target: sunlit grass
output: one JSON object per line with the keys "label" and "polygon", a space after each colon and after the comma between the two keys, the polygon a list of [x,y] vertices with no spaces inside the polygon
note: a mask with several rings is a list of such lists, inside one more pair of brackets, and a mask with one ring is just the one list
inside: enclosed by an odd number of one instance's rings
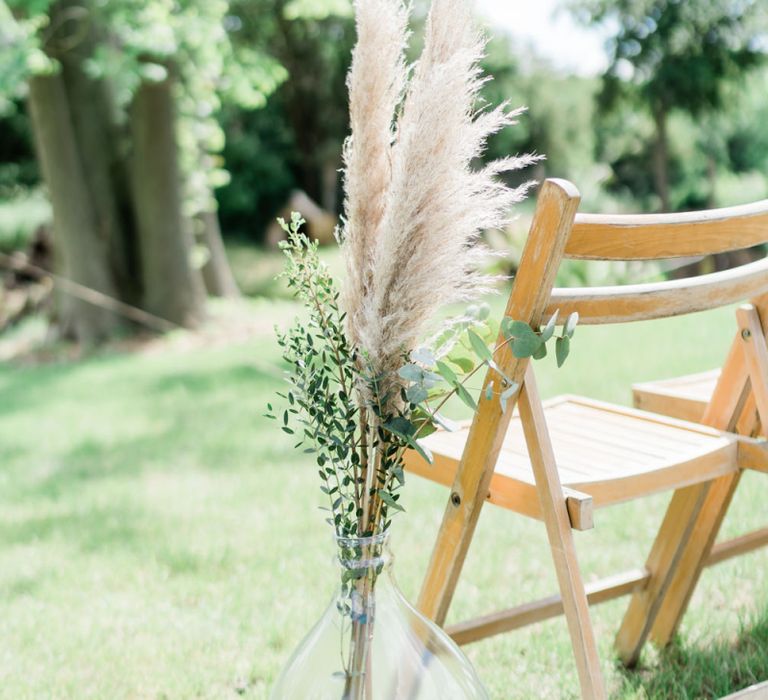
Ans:
{"label": "sunlit grass", "polygon": [[[294,307],[284,303],[270,312],[263,306],[265,332],[248,341],[205,348],[174,345],[164,353],[96,355],[81,362],[28,367],[0,365],[0,699],[109,699],[263,698],[280,665],[325,605],[332,589],[331,546],[318,505],[321,501],[312,466],[262,414],[280,383],[282,367],[268,327],[290,315]],[[707,571],[682,628],[681,646],[668,655],[646,654],[641,671],[626,676],[615,664],[611,646],[626,601],[615,601],[593,610],[604,667],[614,698],[713,698],[767,675],[765,622],[768,609],[768,556],[759,552]],[[622,328],[579,328],[569,366],[558,372],[547,363],[538,370],[545,394],[568,391],[626,403],[631,381],[706,369],[721,362],[732,335],[731,310],[673,321]],[[483,514],[451,615],[452,620],[516,604],[557,590],[542,526],[492,507]],[[577,697],[577,683],[564,620],[558,619],[466,648],[496,700]],[[598,513],[596,530],[576,536],[587,579],[642,564],[668,498],[659,497]],[[413,478],[405,496],[408,513],[395,524],[396,574],[407,596],[415,597],[445,505],[446,491]],[[724,530],[731,536],[764,523],[766,481],[755,476],[744,481]]]}

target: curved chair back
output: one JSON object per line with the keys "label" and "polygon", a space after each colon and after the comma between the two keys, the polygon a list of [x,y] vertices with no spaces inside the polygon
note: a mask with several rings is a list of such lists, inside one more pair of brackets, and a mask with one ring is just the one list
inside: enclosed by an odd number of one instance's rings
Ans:
{"label": "curved chair back", "polygon": [[[607,215],[577,214],[563,254],[565,258],[592,260],[655,260],[716,254],[748,248],[768,243],[768,199],[742,206],[680,214],[656,215]],[[584,324],[622,323],[680,315],[728,305],[768,293],[768,258],[736,268],[692,278],[655,283],[586,288],[554,289],[545,316],[559,309],[563,318],[576,310]]]}

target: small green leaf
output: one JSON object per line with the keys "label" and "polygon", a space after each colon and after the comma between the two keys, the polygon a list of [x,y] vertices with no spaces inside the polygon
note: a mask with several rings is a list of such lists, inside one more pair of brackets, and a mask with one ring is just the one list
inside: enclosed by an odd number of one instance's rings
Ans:
{"label": "small green leaf", "polygon": [[468,337],[472,347],[478,357],[487,362],[492,360],[492,354],[490,350],[483,340],[474,331],[470,330],[468,332]]}
{"label": "small green leaf", "polygon": [[416,382],[421,382],[423,378],[423,372],[422,368],[414,364],[407,364],[398,371],[399,376],[407,381]]}
{"label": "small green leaf", "polygon": [[543,330],[541,334],[541,339],[543,343],[548,342],[553,336],[555,332],[558,318],[559,314],[559,311],[556,311],[551,318]]}
{"label": "small green leaf", "polygon": [[473,398],[462,384],[458,384],[455,386],[458,397],[471,409],[475,411],[477,407],[476,403]]}
{"label": "small green leaf", "polygon": [[562,367],[564,364],[570,352],[570,339],[567,335],[557,339],[556,346],[556,354],[558,367]]}
{"label": "small green leaf", "polygon": [[443,377],[449,384],[454,385],[458,384],[458,380],[457,376],[446,363],[439,361],[436,364],[436,369],[439,375]]}
{"label": "small green leaf", "polygon": [[505,333],[508,338],[513,337],[517,339],[527,339],[531,341],[535,340],[540,341],[539,335],[526,323],[519,321],[508,321],[506,325],[506,329]]}
{"label": "small green leaf", "polygon": [[447,361],[455,365],[465,374],[471,372],[475,367],[473,360],[469,358],[460,356],[447,356]]}
{"label": "small green leaf", "polygon": [[399,437],[412,449],[422,456],[427,462],[432,463],[433,457],[431,453],[414,439],[418,428],[410,421],[402,417],[396,417],[383,424],[383,427],[390,432]]}
{"label": "small green leaf", "polygon": [[542,360],[547,356],[548,352],[547,346],[545,342],[542,342],[538,350],[534,353],[533,358],[535,360]]}
{"label": "small green leaf", "polygon": [[422,385],[415,384],[406,389],[406,399],[412,404],[420,404],[428,398],[428,392]]}
{"label": "small green leaf", "polygon": [[526,323],[519,321],[509,321],[506,325],[507,338],[514,338],[512,345],[512,349],[513,355],[519,359],[523,359],[531,357],[538,351],[542,343],[540,336]]}
{"label": "small green leaf", "polygon": [[418,420],[418,435],[419,439],[428,437],[436,432],[438,428],[434,423],[431,418],[427,418],[424,420]]}
{"label": "small green leaf", "polygon": [[564,331],[564,335],[570,339],[574,334],[579,321],[579,316],[578,312],[573,312],[569,317],[566,323]]}
{"label": "small green leaf", "polygon": [[441,376],[433,372],[424,370],[423,375],[421,383],[424,388],[428,389],[432,388],[441,382]]}
{"label": "small green leaf", "polygon": [[415,426],[407,419],[403,417],[395,417],[383,424],[383,427],[394,434],[407,440],[410,440],[416,432]]}
{"label": "small green leaf", "polygon": [[512,344],[512,351],[514,356],[519,359],[529,358],[535,355],[539,350],[542,343],[540,339],[536,334],[535,336],[516,337]]}
{"label": "small green leaf", "polygon": [[377,493],[384,503],[389,507],[397,511],[405,512],[405,509],[397,503],[394,498],[389,492],[379,489]]}

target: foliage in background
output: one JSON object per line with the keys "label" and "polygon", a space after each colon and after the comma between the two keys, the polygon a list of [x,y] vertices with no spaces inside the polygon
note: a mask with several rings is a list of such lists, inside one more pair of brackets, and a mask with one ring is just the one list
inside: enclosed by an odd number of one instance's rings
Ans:
{"label": "foliage in background", "polygon": [[[267,96],[288,78],[288,71],[263,42],[235,41],[244,25],[227,0],[114,0],[12,0],[9,5],[3,0],[3,41],[0,45],[0,64],[5,68],[0,89],[7,102],[26,96],[38,155],[53,209],[57,273],[106,296],[139,307],[175,325],[192,326],[203,316],[204,293],[223,296],[238,294],[221,240],[214,190],[230,181],[220,155],[226,139],[217,117],[225,103],[245,111],[264,107]],[[98,342],[124,325],[112,308],[100,307],[70,295],[58,295],[56,323],[63,335],[79,341]],[[289,23],[302,15],[302,3],[278,3],[277,24]],[[314,17],[345,10],[331,0],[311,3]]]}
{"label": "foliage in background", "polygon": [[[644,108],[654,121],[651,160],[654,188],[663,211],[672,209],[670,163],[669,118],[677,110],[697,119],[712,114],[723,106],[727,85],[742,78],[747,71],[765,60],[765,48],[760,44],[768,28],[768,10],[762,0],[703,0],[699,2],[681,2],[677,0],[572,0],[571,7],[586,24],[599,23],[611,28],[610,56],[611,64],[604,77],[600,101],[602,111],[607,112],[624,103],[632,110]],[[707,149],[710,139],[704,139],[701,146],[712,163],[710,170],[714,173],[717,153]]]}
{"label": "foliage in background", "polygon": [[[295,189],[301,188],[326,209],[339,211],[339,157],[347,126],[344,81],[353,39],[353,24],[348,0],[326,0],[312,3],[283,0],[232,0],[223,22],[232,51],[258,48],[262,55],[279,64],[291,78],[280,84],[259,110],[245,109],[226,98],[217,117],[221,132],[207,116],[198,136],[214,150],[222,145],[222,131],[226,136],[223,150],[209,161],[213,184],[222,185],[216,192],[224,235],[261,242],[266,226]],[[535,177],[557,176],[572,179],[581,188],[586,209],[603,211],[659,209],[653,172],[655,128],[650,112],[625,99],[611,113],[598,112],[594,97],[600,90],[600,79],[561,75],[526,48],[495,31],[482,66],[495,77],[483,90],[484,98],[493,105],[504,99],[529,106],[529,116],[514,130],[505,131],[491,139],[488,158],[522,152],[547,153],[548,159],[537,167]],[[764,125],[766,72],[753,70],[743,82],[728,80],[722,88],[727,96],[712,117],[694,120],[678,109],[669,120],[670,209],[683,209],[757,199],[767,195],[768,139]],[[36,169],[23,113],[3,119],[0,129],[0,198],[15,192],[15,177],[23,188],[36,183]],[[416,3],[412,25],[423,26],[426,4]],[[196,182],[207,176],[208,168],[196,169]],[[522,181],[513,174],[508,181],[513,185]],[[18,68],[2,73],[3,78],[18,72]]]}
{"label": "foliage in background", "polygon": [[301,189],[333,214],[339,210],[341,148],[349,127],[345,80],[354,38],[354,25],[348,0],[327,0],[321,3],[291,2],[284,0],[234,0],[230,12],[238,28],[232,35],[234,42],[261,45],[284,66],[290,77],[272,95],[263,110],[247,113],[235,107],[224,109],[222,125],[227,135],[224,157],[232,176],[230,183],[218,191],[222,225],[226,232],[260,242],[267,224],[286,203],[293,189]]}
{"label": "foliage in background", "polygon": [[0,252],[9,254],[26,248],[36,230],[50,221],[51,215],[50,204],[40,190],[36,190],[19,196],[8,202],[0,202]]}
{"label": "foliage in background", "polygon": [[32,138],[29,122],[22,110],[18,101],[9,101],[5,106],[0,119],[0,201],[11,199],[40,184],[40,175],[32,147]]}
{"label": "foliage in background", "polygon": [[118,110],[127,110],[141,82],[162,83],[172,69],[178,77],[177,101],[180,118],[178,136],[183,154],[187,201],[190,214],[210,210],[210,192],[227,181],[227,174],[213,158],[201,169],[201,156],[218,154],[224,146],[224,135],[215,117],[225,101],[248,110],[263,107],[269,94],[288,77],[285,68],[259,46],[236,44],[231,39],[232,18],[228,0],[185,0],[179,3],[168,0],[113,0],[109,2],[63,3],[63,12],[51,22],[50,9],[57,4],[48,0],[4,0],[0,5],[2,36],[0,55],[0,106],[10,110],[15,98],[26,96],[28,79],[35,75],[58,70],[57,64],[44,49],[44,44],[56,36],[60,26],[87,18],[88,25],[97,27],[102,40],[86,58],[84,68],[91,80],[109,80]]}

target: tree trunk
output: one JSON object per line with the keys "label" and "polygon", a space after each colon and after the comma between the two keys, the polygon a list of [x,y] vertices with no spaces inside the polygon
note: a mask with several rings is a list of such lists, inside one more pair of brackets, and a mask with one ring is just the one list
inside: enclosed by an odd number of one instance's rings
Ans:
{"label": "tree trunk", "polygon": [[222,237],[217,212],[210,211],[199,214],[195,221],[202,229],[201,240],[208,249],[208,258],[202,269],[203,278],[207,292],[212,296],[231,298],[239,297],[240,293],[228,260]]}
{"label": "tree trunk", "polygon": [[323,189],[321,203],[322,208],[332,214],[338,214],[339,172],[342,165],[337,158],[325,160],[322,171]]}
{"label": "tree trunk", "polygon": [[667,110],[662,104],[656,104],[653,109],[653,114],[656,130],[656,136],[653,151],[653,169],[656,192],[660,200],[662,212],[669,212],[671,207],[670,198],[669,171],[669,152],[667,128]]}
{"label": "tree trunk", "polygon": [[[39,76],[30,79],[29,94],[30,116],[42,171],[48,188],[54,216],[54,240],[57,270],[62,276],[114,298],[116,293],[110,274],[108,245],[100,230],[87,183],[84,164],[76,147],[76,140],[62,74]],[[73,297],[59,294],[57,315],[63,336],[80,342],[91,343],[100,341],[116,330],[120,320],[112,312]]]}
{"label": "tree trunk", "polygon": [[65,48],[57,52],[54,44],[52,51],[62,64],[62,74],[67,95],[77,147],[84,167],[84,174],[90,194],[100,236],[106,241],[109,257],[109,270],[121,300],[134,304],[140,300],[140,278],[125,159],[127,135],[117,127],[117,110],[110,84],[104,79],[94,79],[85,72],[83,63],[93,56],[99,43],[105,41],[101,28],[94,19],[89,0],[59,0],[51,12],[52,23],[60,27],[59,34],[66,28]]}
{"label": "tree trunk", "polygon": [[133,145],[132,172],[134,209],[140,245],[143,288],[143,306],[151,313],[185,327],[193,327],[200,321],[204,312],[204,290],[200,272],[192,267],[193,235],[190,222],[183,214],[172,78],[159,83],[144,82],[139,88],[134,98],[131,114]]}

